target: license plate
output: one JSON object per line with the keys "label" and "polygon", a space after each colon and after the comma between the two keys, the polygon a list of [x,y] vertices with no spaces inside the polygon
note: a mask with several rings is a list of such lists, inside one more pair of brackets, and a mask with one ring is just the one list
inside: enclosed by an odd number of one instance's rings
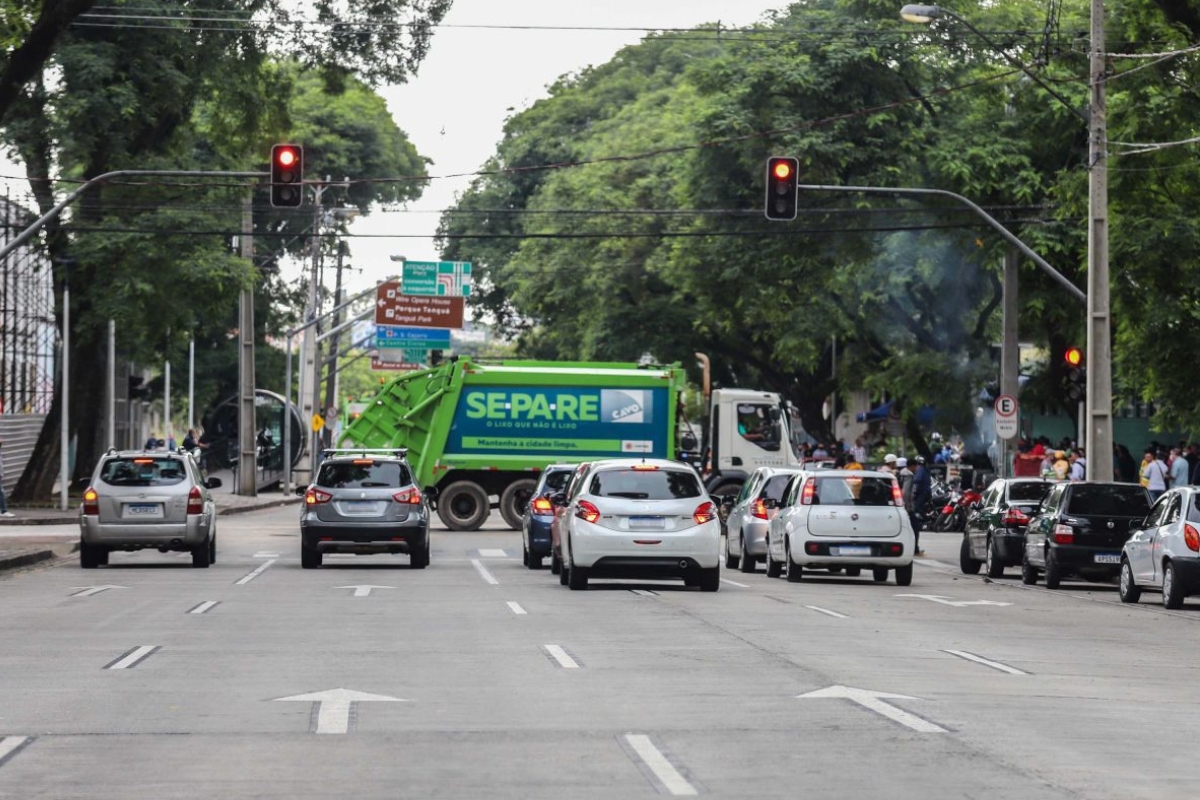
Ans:
{"label": "license plate", "polygon": [[343,513],[358,515],[377,515],[382,514],[386,503],[378,501],[343,501],[341,504]]}
{"label": "license plate", "polygon": [[1120,564],[1120,554],[1096,554],[1094,557],[1094,563],[1113,564]]}
{"label": "license plate", "polygon": [[858,557],[871,555],[871,548],[868,546],[842,546],[838,548],[838,555],[843,556],[853,556]]}
{"label": "license plate", "polygon": [[162,508],[160,504],[127,504],[125,507],[125,515],[131,517],[153,517],[155,518],[162,517]]}
{"label": "license plate", "polygon": [[649,516],[631,516],[629,519],[630,528],[647,529],[663,529],[665,526],[665,521],[663,517]]}

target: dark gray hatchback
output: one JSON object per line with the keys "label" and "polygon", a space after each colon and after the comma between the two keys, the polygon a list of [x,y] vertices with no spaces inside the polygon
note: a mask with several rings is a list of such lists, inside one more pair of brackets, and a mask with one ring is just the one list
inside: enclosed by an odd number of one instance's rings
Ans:
{"label": "dark gray hatchback", "polygon": [[326,553],[377,554],[409,554],[412,568],[424,569],[430,562],[429,513],[427,498],[413,482],[412,473],[403,450],[327,449],[315,481],[305,491],[305,503],[301,516],[301,567],[308,569],[320,566]]}

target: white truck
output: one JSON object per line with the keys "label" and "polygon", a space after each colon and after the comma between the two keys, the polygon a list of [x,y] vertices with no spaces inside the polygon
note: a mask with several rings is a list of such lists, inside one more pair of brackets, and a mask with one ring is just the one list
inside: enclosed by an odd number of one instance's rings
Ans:
{"label": "white truck", "polygon": [[765,466],[798,467],[802,464],[795,454],[790,427],[790,417],[777,393],[747,389],[715,389],[710,392],[707,407],[708,418],[701,450],[703,455],[702,474],[706,488],[713,495],[733,495],[739,492],[744,482],[755,469]]}

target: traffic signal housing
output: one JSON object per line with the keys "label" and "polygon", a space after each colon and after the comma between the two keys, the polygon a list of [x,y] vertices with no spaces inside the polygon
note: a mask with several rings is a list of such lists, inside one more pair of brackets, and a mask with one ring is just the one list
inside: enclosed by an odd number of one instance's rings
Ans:
{"label": "traffic signal housing", "polygon": [[1084,354],[1081,348],[1072,345],[1064,352],[1064,360],[1066,364],[1066,390],[1067,396],[1071,401],[1080,402],[1086,398],[1086,374]]}
{"label": "traffic signal housing", "polygon": [[290,144],[277,144],[272,147],[270,172],[271,178],[271,206],[276,207],[299,207],[303,205],[303,149],[300,145]]}
{"label": "traffic signal housing", "polygon": [[784,221],[793,220],[797,217],[798,194],[798,159],[791,157],[770,157],[767,161],[765,210],[766,219]]}

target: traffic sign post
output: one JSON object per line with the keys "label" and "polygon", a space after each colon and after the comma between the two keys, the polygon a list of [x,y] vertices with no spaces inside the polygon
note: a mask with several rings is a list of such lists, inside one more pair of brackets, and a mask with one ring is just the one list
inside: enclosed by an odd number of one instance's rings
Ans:
{"label": "traffic sign post", "polygon": [[995,428],[997,436],[1005,440],[1010,440],[1018,436],[1019,424],[1019,405],[1017,399],[1010,395],[1002,395],[996,399],[994,406],[995,416]]}

